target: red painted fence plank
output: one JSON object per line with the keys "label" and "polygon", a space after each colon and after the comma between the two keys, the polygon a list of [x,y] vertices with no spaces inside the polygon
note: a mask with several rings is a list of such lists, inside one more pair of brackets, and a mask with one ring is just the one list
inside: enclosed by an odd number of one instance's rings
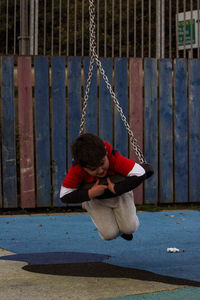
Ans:
{"label": "red painted fence plank", "polygon": [[[130,58],[129,68],[130,76],[130,101],[129,120],[130,126],[132,131],[133,131],[135,138],[136,138],[141,149],[143,152],[143,68],[142,64],[143,60],[140,58]],[[142,204],[143,202],[143,185],[140,185],[139,187],[135,189],[134,193],[135,201],[136,204]],[[138,162],[137,156],[135,154],[131,146],[130,151],[130,158],[137,162]]]}
{"label": "red painted fence plank", "polygon": [[35,207],[35,193],[34,170],[34,155],[33,151],[34,147],[33,138],[33,121],[32,98],[32,89],[31,66],[31,57],[18,57],[18,103],[19,125],[20,149],[20,177],[21,199],[21,208],[31,208]]}

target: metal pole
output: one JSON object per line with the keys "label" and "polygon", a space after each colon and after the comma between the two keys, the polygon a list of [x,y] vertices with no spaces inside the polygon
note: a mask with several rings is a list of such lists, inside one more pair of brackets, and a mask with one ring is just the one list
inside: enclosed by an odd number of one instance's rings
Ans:
{"label": "metal pole", "polygon": [[184,58],[186,58],[186,46],[185,48],[186,44],[186,37],[185,39],[186,35],[186,4],[185,0],[183,1],[184,15]]}
{"label": "metal pole", "polygon": [[18,37],[19,41],[19,54],[22,55],[29,55],[30,51],[30,47],[29,43],[30,43],[29,39],[30,39],[29,35],[28,20],[28,0],[20,0],[20,36]]}
{"label": "metal pole", "polygon": [[165,52],[165,0],[160,0],[156,1],[156,58],[160,58],[160,57],[164,58]]}
{"label": "metal pole", "polygon": [[172,25],[171,27],[172,23],[172,9],[171,0],[169,0],[169,58],[173,57],[172,56],[172,44],[171,46],[172,42],[172,33],[171,35],[172,31]]}
{"label": "metal pole", "polygon": [[51,9],[52,9],[51,14],[52,12],[51,21],[51,27],[52,25],[51,32],[51,56],[53,56],[54,52],[54,0],[52,0],[52,4]]}
{"label": "metal pole", "polygon": [[200,16],[199,9],[200,9],[199,0],[197,2],[197,8],[198,14],[197,12],[198,24],[197,22],[198,26],[198,31],[197,29],[198,37],[198,46],[197,50],[198,48],[198,53],[197,57],[199,60],[200,54],[199,56],[200,52],[199,54],[200,50],[200,32],[199,28],[200,24],[199,20]]}
{"label": "metal pole", "polygon": [[122,0],[119,0],[119,56],[121,59],[122,53]]}
{"label": "metal pole", "polygon": [[34,53],[34,3],[35,5],[34,0],[31,0],[30,3],[30,34],[29,32],[30,36],[30,55],[33,55]]}
{"label": "metal pole", "polygon": [[114,26],[114,22],[115,18],[114,9],[115,5],[114,4],[114,0],[112,0],[112,59],[114,56],[114,52],[115,54],[114,47],[114,33],[115,35]]}
{"label": "metal pole", "polygon": [[160,0],[156,1],[156,58],[160,58],[160,20],[161,22],[160,18],[161,20],[160,9]]}
{"label": "metal pole", "polygon": [[136,39],[136,33],[137,29],[136,26],[137,26],[136,23],[137,25],[136,18],[136,14],[137,16],[136,11],[136,0],[134,2],[134,58],[136,58],[136,44],[137,46]]}
{"label": "metal pole", "polygon": [[129,57],[129,8],[130,10],[129,5],[129,0],[127,0],[126,9],[126,22],[127,26],[126,31],[126,57]]}
{"label": "metal pole", "polygon": [[104,57],[107,57],[107,0],[105,0],[104,3]]}
{"label": "metal pole", "polygon": [[164,58],[165,56],[165,0],[161,0],[161,58]]}
{"label": "metal pole", "polygon": [[178,42],[178,20],[179,6],[179,2],[180,1],[176,0],[176,57],[179,58]]}
{"label": "metal pole", "polygon": [[69,56],[69,0],[67,0],[67,56]]}
{"label": "metal pole", "polygon": [[14,2],[14,53],[13,53],[15,56],[16,52],[16,0]]}
{"label": "metal pole", "polygon": [[43,26],[44,32],[44,36],[43,39],[44,37],[43,48],[43,55],[46,55],[46,0],[44,0],[44,28]]}
{"label": "metal pole", "polygon": [[81,26],[82,30],[81,39],[82,40],[81,45],[81,55],[84,56],[84,0],[82,0],[82,23],[81,21],[82,27]]}
{"label": "metal pole", "polygon": [[149,8],[148,6],[149,14],[149,21],[148,28],[149,26],[148,35],[148,57],[151,57],[151,0],[149,0]]}
{"label": "metal pole", "polygon": [[127,47],[126,56],[128,59],[129,55],[129,0],[127,0]]}
{"label": "metal pole", "polygon": [[191,49],[190,54],[190,58],[193,58],[193,2],[194,1],[190,0],[190,30],[191,28],[190,35],[190,39],[191,45],[190,43]]}
{"label": "metal pole", "polygon": [[144,0],[142,0],[141,7],[142,20],[141,27],[141,57],[144,58]]}
{"label": "metal pole", "polygon": [[61,32],[62,26],[62,0],[60,0],[59,5],[59,56],[61,56],[61,44],[62,46],[61,40],[62,36]]}
{"label": "metal pole", "polygon": [[34,39],[34,55],[38,55],[38,17],[39,5],[38,0],[35,0],[35,30],[34,34],[35,32]]}
{"label": "metal pole", "polygon": [[75,0],[74,9],[74,56],[78,55],[77,54],[77,0]]}
{"label": "metal pole", "polygon": [[6,56],[8,53],[8,21],[9,17],[8,14],[9,10],[8,6],[9,6],[8,0],[7,0],[6,7]]}
{"label": "metal pole", "polygon": [[[97,0],[97,54],[99,57],[99,51],[100,53],[99,46],[99,34],[100,26],[99,24],[100,20],[100,12],[99,3],[100,5],[99,1],[101,0]],[[90,54],[91,56],[91,53]]]}

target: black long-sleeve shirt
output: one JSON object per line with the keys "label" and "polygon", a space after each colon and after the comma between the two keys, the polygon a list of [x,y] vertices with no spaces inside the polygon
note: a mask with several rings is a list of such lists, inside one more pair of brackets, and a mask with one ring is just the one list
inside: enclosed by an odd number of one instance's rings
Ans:
{"label": "black long-sleeve shirt", "polygon": [[[151,176],[152,176],[154,172],[152,166],[148,164],[144,163],[145,164],[141,164],[145,171],[144,175],[140,176],[121,176],[121,179],[118,178],[118,182],[116,182],[114,186],[115,194],[112,193],[109,189],[105,189],[103,195],[94,198],[101,199],[105,199],[118,196],[134,189],[138,186],[145,180]],[[90,199],[88,193],[89,188],[91,188],[94,183],[90,183],[92,184],[87,184],[87,186],[80,186],[80,188],[73,191],[61,197],[61,201],[65,203],[80,203],[91,200]],[[113,179],[111,176],[111,181],[115,182],[114,176],[116,175],[113,175]],[[106,183],[102,183],[100,184],[104,184]]]}

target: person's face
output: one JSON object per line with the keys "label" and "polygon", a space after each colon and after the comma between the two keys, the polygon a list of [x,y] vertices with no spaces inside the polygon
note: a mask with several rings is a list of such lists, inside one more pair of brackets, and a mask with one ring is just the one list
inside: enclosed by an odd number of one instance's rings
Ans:
{"label": "person's face", "polygon": [[89,166],[82,168],[90,175],[96,177],[101,177],[101,178],[106,176],[108,168],[109,168],[109,161],[107,155],[102,159],[100,166],[96,168],[92,167],[93,166]]}

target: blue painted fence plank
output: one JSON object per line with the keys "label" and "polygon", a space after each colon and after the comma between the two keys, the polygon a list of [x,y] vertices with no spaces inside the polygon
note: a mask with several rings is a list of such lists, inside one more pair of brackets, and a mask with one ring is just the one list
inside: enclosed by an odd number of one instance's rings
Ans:
{"label": "blue painted fence plank", "polygon": [[[112,99],[104,81],[103,77],[101,75],[100,80],[100,137],[104,140],[112,144],[113,144],[113,114],[112,103]],[[112,81],[113,63],[112,58],[101,58],[101,62],[107,76],[110,83],[112,87]]]}
{"label": "blue painted fence plank", "polygon": [[3,207],[6,208],[17,207],[17,188],[16,165],[16,158],[15,135],[15,128],[14,89],[14,57],[10,56],[11,57],[2,57],[2,88],[1,92],[2,100],[2,170],[3,192]]}
{"label": "blue painted fence plank", "polygon": [[160,75],[159,73],[160,80],[160,154],[160,203],[168,203],[173,202],[173,132],[172,109],[172,64],[171,59],[160,59]]}
{"label": "blue painted fence plank", "polygon": [[71,153],[71,143],[78,137],[80,128],[81,112],[81,57],[69,57],[68,60],[68,167],[70,167],[72,158]]}
{"label": "blue painted fence plank", "polygon": [[35,80],[35,132],[36,144],[35,142],[36,150],[36,168],[37,206],[40,207],[46,207],[51,206],[51,187],[50,164],[50,131],[49,108],[49,76],[48,57],[44,57],[34,56]]}
{"label": "blue painted fence plank", "polygon": [[[119,58],[115,60],[115,90],[117,98],[125,116],[128,122],[128,59],[126,58]],[[123,122],[119,113],[115,107],[115,131],[114,129],[115,137],[115,148],[119,150],[121,154],[127,157],[128,155],[128,136],[126,128]]]}
{"label": "blue painted fence plank", "polygon": [[[98,134],[98,105],[97,86],[97,68],[96,64],[94,64],[93,69],[93,76],[92,76],[90,88],[88,98],[88,104],[86,112],[86,132],[91,132],[95,134]],[[86,86],[88,77],[89,66],[90,62],[90,58],[89,57],[85,57],[84,60],[84,86],[86,90]]]}
{"label": "blue painted fence plank", "polygon": [[174,112],[174,133],[175,133],[174,137],[175,163],[174,167],[175,183],[175,202],[188,202],[188,114],[187,91],[187,59],[176,59],[175,64],[175,68],[174,72],[175,78],[175,86],[174,95],[175,99]]}
{"label": "blue painted fence plank", "polygon": [[144,147],[145,151],[144,154],[146,159],[153,167],[155,172],[153,176],[145,182],[145,203],[157,204],[158,198],[158,105],[157,82],[157,60],[155,59],[146,58],[144,61],[144,90],[145,96],[144,103],[145,101],[144,116],[144,129],[145,127],[144,134]]}
{"label": "blue painted fence plank", "polygon": [[65,57],[52,57],[52,149],[53,171],[53,203],[55,207],[64,205],[59,198],[60,187],[65,175],[66,171],[66,104],[65,81]]}
{"label": "blue painted fence plank", "polygon": [[2,164],[1,157],[0,158],[0,208],[4,207],[3,206],[2,199],[2,180],[1,176],[2,170],[1,172],[2,168]]}
{"label": "blue painted fence plank", "polygon": [[200,189],[199,178],[198,173],[199,175],[200,157],[200,59],[194,59],[189,61],[189,177],[190,179],[189,184],[189,188],[190,202],[200,202]]}

